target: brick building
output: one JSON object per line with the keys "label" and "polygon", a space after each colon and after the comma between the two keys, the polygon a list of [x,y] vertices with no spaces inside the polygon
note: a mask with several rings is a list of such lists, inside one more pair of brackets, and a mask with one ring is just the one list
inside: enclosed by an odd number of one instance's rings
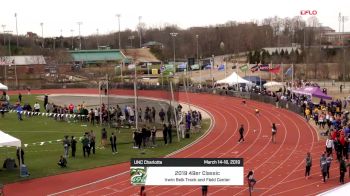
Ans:
{"label": "brick building", "polygon": [[46,62],[43,56],[39,55],[40,56],[1,56],[0,59],[1,64],[2,68],[0,72],[0,77],[3,81],[7,76],[7,79],[11,79],[15,77],[16,71],[17,73],[17,77],[20,78],[26,76],[43,74],[45,70]]}

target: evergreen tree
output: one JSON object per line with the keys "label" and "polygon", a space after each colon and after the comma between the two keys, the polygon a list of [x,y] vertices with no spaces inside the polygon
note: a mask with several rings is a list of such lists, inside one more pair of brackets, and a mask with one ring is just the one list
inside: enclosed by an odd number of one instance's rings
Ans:
{"label": "evergreen tree", "polygon": [[249,51],[248,54],[248,61],[250,62],[254,62],[253,59],[252,51]]}
{"label": "evergreen tree", "polygon": [[278,56],[280,56],[279,61],[280,64],[284,59],[285,57],[285,53],[283,49],[280,51],[280,55]]}

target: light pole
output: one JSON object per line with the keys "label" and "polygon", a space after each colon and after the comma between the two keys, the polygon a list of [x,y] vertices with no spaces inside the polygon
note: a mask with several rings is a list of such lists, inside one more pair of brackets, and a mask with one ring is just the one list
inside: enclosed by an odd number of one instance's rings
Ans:
{"label": "light pole", "polygon": [[[222,41],[220,44],[220,48],[224,53],[225,45],[223,41]],[[225,60],[225,66],[224,68],[225,74],[224,73],[225,77],[226,79],[226,70],[227,64],[226,66],[226,62]],[[225,59],[225,56],[222,57]],[[238,73],[237,72],[237,74],[238,74]]]}
{"label": "light pole", "polygon": [[347,16],[342,16],[342,24],[343,22],[342,27],[342,34],[341,39],[343,54],[343,78],[344,88],[345,86],[345,76],[346,72],[345,59],[345,55],[344,40],[344,24],[346,20],[347,22],[348,18]]}
{"label": "light pole", "polygon": [[174,32],[173,32],[169,34],[173,37],[173,45],[174,59],[174,66],[173,64],[174,68],[173,66],[174,70],[174,76],[176,72],[175,59],[175,53],[176,55],[175,50],[175,39],[178,33]]}
{"label": "light pole", "polygon": [[42,48],[44,48],[44,43],[45,39],[44,41],[43,31],[43,27],[44,23],[42,21],[40,24],[42,32]]}
{"label": "light pole", "polygon": [[197,33],[196,38],[197,52],[197,61],[199,68],[200,82],[200,88],[201,86],[201,81],[202,83],[201,79],[202,81],[201,74],[201,67],[199,61],[199,43],[198,45],[199,41],[199,36]]}
{"label": "light pole", "polygon": [[214,81],[213,72],[213,68],[215,64],[214,61],[215,63],[214,59],[215,61],[215,57],[213,53],[212,58],[212,65],[210,70],[210,74],[212,81],[212,88],[214,85]]}
{"label": "light pole", "polygon": [[122,15],[118,14],[116,15],[118,18],[118,41],[119,51],[121,48],[121,42],[120,37],[121,39],[120,34],[120,16]]}
{"label": "light pole", "polygon": [[11,39],[10,40],[12,31],[4,31],[4,33],[9,34],[8,41],[8,48],[9,56],[11,56],[11,47],[10,43]]}
{"label": "light pole", "polygon": [[[9,49],[8,53],[9,51],[9,56],[11,56],[11,43],[10,45],[11,38],[10,40],[12,31],[4,31],[4,33],[8,33],[8,37],[9,35],[8,40],[8,51]],[[5,67],[5,74],[4,72],[5,78],[5,82],[7,86],[7,74],[6,65],[4,65]],[[9,61],[8,63],[10,67],[11,62]]]}
{"label": "light pole", "polygon": [[74,50],[74,35],[73,37],[74,30],[73,29],[69,30],[71,31],[71,49]]}
{"label": "light pole", "polygon": [[142,16],[139,16],[139,26],[138,24],[139,28],[139,39],[140,43],[138,44],[140,44],[140,48],[142,48],[142,37],[141,26],[141,22]]}
{"label": "light pole", "polygon": [[79,34],[79,50],[81,50],[82,43],[81,38],[81,34],[80,27],[82,24],[82,22],[77,22],[78,26]]}
{"label": "light pole", "polygon": [[97,35],[96,34],[97,43],[97,49],[99,49],[99,29],[98,28],[96,29]]}
{"label": "light pole", "polygon": [[[1,25],[3,29],[3,33],[5,34],[5,29],[6,25],[3,24]],[[3,36],[4,42],[3,46],[4,45],[5,47],[6,43],[5,36]]]}
{"label": "light pole", "polygon": [[19,46],[19,42],[18,38],[19,40],[18,36],[18,32],[17,19],[17,13],[15,13],[15,16],[14,14],[16,21],[16,35],[17,33],[16,43],[17,49]]}
{"label": "light pole", "polygon": [[133,39],[136,37],[132,36],[129,36],[128,38],[131,42],[131,48],[133,48]]}

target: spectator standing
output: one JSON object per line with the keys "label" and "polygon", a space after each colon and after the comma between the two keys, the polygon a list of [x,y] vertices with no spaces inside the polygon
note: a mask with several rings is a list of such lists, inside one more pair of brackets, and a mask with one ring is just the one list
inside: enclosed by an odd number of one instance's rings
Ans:
{"label": "spectator standing", "polygon": [[22,116],[23,110],[22,106],[19,104],[17,104],[17,108],[16,108],[18,120],[22,121],[23,120]]}
{"label": "spectator standing", "polygon": [[171,108],[170,105],[167,111],[167,118],[169,125],[171,122],[171,115],[172,117],[171,112]]}
{"label": "spectator standing", "polygon": [[184,123],[182,121],[179,126],[179,129],[180,133],[178,133],[182,135],[181,136],[184,140],[185,136],[185,129],[186,131]]}
{"label": "spectator standing", "polygon": [[136,144],[139,150],[140,149],[141,149],[143,139],[143,135],[141,131],[139,130],[137,130],[136,133],[135,138]]}
{"label": "spectator standing", "polygon": [[344,178],[345,174],[347,171],[347,169],[344,157],[342,157],[340,163],[340,169],[339,167],[340,171],[340,183],[343,184],[344,184]]}
{"label": "spectator standing", "polygon": [[169,138],[169,142],[171,145],[172,141],[172,124],[169,123],[168,127],[167,128],[167,134]]}
{"label": "spectator standing", "polygon": [[153,106],[152,108],[152,112],[151,110],[152,116],[152,122],[155,122],[156,112],[155,108]]}
{"label": "spectator standing", "polygon": [[69,154],[69,150],[70,142],[67,135],[63,137],[65,138],[63,140],[64,152],[64,156],[63,154],[64,158],[68,158]]}
{"label": "spectator standing", "polygon": [[151,132],[151,136],[153,148],[154,147],[156,146],[156,131],[157,131],[155,126],[154,126]]}
{"label": "spectator standing", "polygon": [[[21,161],[22,164],[24,164],[24,152],[22,148],[17,148],[16,155],[18,160],[19,166]],[[20,155],[20,153],[21,154],[21,158]],[[20,152],[21,150],[21,153]]]}
{"label": "spectator standing", "polygon": [[90,109],[89,116],[89,120],[92,125],[96,124],[95,123],[95,113],[93,109]]}
{"label": "spectator standing", "polygon": [[[48,103],[48,95],[45,95],[44,98],[44,106],[45,108]],[[40,106],[39,104],[39,108],[40,110]]]}
{"label": "spectator standing", "polygon": [[146,132],[146,146],[149,147],[150,146],[151,138],[152,133],[150,127],[147,127]]}
{"label": "spectator standing", "polygon": [[76,140],[74,136],[71,136],[71,149],[72,157],[75,158],[76,148],[77,141]]}
{"label": "spectator standing", "polygon": [[167,129],[168,129],[166,125],[164,123],[163,125],[163,134],[164,144],[167,145]]}
{"label": "spectator standing", "polygon": [[71,102],[68,107],[70,115],[71,114],[73,114],[74,106]]}
{"label": "spectator standing", "polygon": [[140,107],[138,113],[138,118],[139,122],[142,122],[142,110]]}
{"label": "spectator standing", "polygon": [[88,136],[85,132],[83,139],[82,138],[83,150],[83,154],[85,158],[87,153],[88,158],[90,156],[89,141]]}
{"label": "spectator standing", "polygon": [[142,137],[142,141],[143,147],[146,147],[147,133],[146,134],[147,130],[145,124],[141,130]]}
{"label": "spectator standing", "polygon": [[329,136],[326,141],[326,150],[327,154],[329,154],[333,156],[332,151],[333,147],[334,149],[334,144],[331,136]]}
{"label": "spectator standing", "polygon": [[165,113],[163,109],[161,109],[160,113],[159,111],[159,116],[162,124],[163,122],[164,124],[165,117]]}
{"label": "spectator standing", "polygon": [[320,161],[320,166],[323,179],[324,184],[326,182],[327,170],[327,164],[325,154],[324,152],[321,156]]}
{"label": "spectator standing", "polygon": [[99,114],[100,115],[99,109],[95,108],[94,112],[94,116],[97,124],[99,124],[100,118]]}
{"label": "spectator standing", "polygon": [[306,162],[305,178],[307,179],[309,178],[312,165],[312,158],[310,152],[308,152],[305,160]]}
{"label": "spectator standing", "polygon": [[108,138],[107,133],[107,132],[105,128],[103,128],[101,132],[101,141],[103,148],[106,146],[107,142],[107,136]]}
{"label": "spectator standing", "polygon": [[114,154],[118,153],[117,149],[117,145],[116,141],[117,143],[117,139],[116,135],[114,135],[113,131],[110,137],[110,141],[112,149],[112,154]]}
{"label": "spectator standing", "polygon": [[94,130],[91,130],[89,136],[90,145],[90,149],[92,149],[92,153],[95,154],[95,145],[96,137],[94,132],[92,131]]}
{"label": "spectator standing", "polygon": [[340,93],[342,93],[343,87],[342,83],[339,88],[340,88]]}
{"label": "spectator standing", "polygon": [[330,155],[331,154],[327,154],[326,162],[327,164],[327,179],[331,178],[330,177],[330,171],[329,173],[330,169],[331,163],[333,159]]}
{"label": "spectator standing", "polygon": [[21,93],[19,93],[18,98],[19,103],[23,102],[22,101],[22,97]]}

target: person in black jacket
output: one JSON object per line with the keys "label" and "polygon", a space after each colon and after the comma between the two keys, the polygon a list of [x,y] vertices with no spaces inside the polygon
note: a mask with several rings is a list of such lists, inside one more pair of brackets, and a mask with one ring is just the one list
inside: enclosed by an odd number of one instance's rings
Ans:
{"label": "person in black jacket", "polygon": [[207,185],[203,185],[202,188],[202,196],[207,196],[208,190],[208,186]]}
{"label": "person in black jacket", "polygon": [[141,130],[142,138],[142,142],[144,149],[146,146],[147,140],[146,142],[147,134],[147,130],[145,124]]}
{"label": "person in black jacket", "polygon": [[241,141],[244,141],[244,129],[243,124],[242,124],[239,130],[240,138],[238,141],[239,144]]}
{"label": "person in black jacket", "polygon": [[60,158],[60,159],[57,164],[63,168],[67,167],[67,162],[66,158],[61,155]]}
{"label": "person in black jacket", "polygon": [[163,128],[163,134],[164,144],[167,145],[167,129],[168,129],[166,125],[164,123]]}
{"label": "person in black jacket", "polygon": [[110,141],[112,149],[112,153],[114,154],[119,152],[117,150],[117,146],[116,142],[117,138],[114,134],[113,132],[112,135],[110,137]]}
{"label": "person in black jacket", "polygon": [[169,142],[171,145],[172,141],[172,124],[169,123],[168,127],[167,128],[167,134],[169,138]]}
{"label": "person in black jacket", "polygon": [[71,136],[71,149],[72,157],[75,157],[76,149],[76,144],[77,142],[74,136]]}
{"label": "person in black jacket", "polygon": [[340,163],[340,168],[339,166],[340,172],[340,183],[343,184],[344,184],[344,178],[345,174],[347,171],[346,164],[344,158],[345,157],[342,157]]}
{"label": "person in black jacket", "polygon": [[[19,165],[20,165],[20,158],[23,165],[24,163],[24,152],[22,148],[17,148],[17,152],[16,153]],[[21,158],[20,155],[20,150],[21,152]]]}

